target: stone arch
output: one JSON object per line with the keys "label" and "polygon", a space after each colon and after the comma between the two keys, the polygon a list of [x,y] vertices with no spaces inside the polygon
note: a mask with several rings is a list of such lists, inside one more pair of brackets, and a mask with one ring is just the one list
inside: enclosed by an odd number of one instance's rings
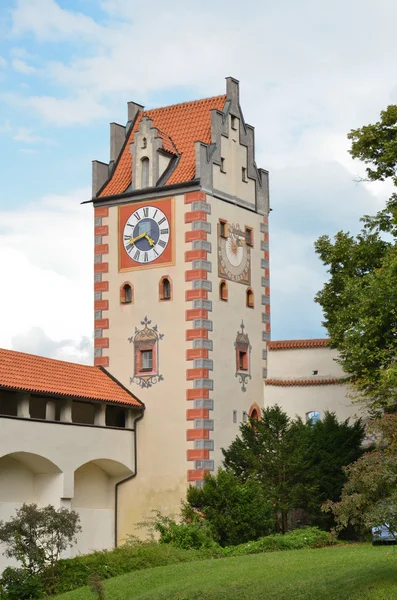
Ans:
{"label": "stone arch", "polygon": [[[51,504],[59,508],[62,495],[63,476],[59,467],[47,458],[36,454],[24,452],[13,452],[0,457],[0,520],[8,521],[24,503],[33,503],[43,506]],[[0,572],[8,563],[8,559],[2,556],[2,550],[0,546]]]}
{"label": "stone arch", "polygon": [[248,414],[251,419],[257,419],[257,420],[261,418],[261,410],[258,404],[257,403],[253,403],[250,408]]}
{"label": "stone arch", "polygon": [[96,459],[84,463],[75,470],[74,477],[74,494],[71,504],[71,508],[79,513],[82,528],[82,532],[78,535],[78,543],[74,551],[85,553],[97,549],[111,548],[114,544],[115,502],[115,484],[133,473],[125,464],[113,460],[105,459]]}

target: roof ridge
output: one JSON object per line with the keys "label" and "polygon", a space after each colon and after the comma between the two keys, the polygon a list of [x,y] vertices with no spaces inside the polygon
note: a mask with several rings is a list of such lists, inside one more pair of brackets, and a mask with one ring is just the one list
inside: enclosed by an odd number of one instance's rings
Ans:
{"label": "roof ridge", "polygon": [[221,99],[219,98],[225,97],[226,99],[226,94],[221,94],[219,95],[213,96],[182,102],[164,106],[162,106],[151,108],[147,110],[142,111],[142,116],[147,116],[147,113],[155,111],[163,110],[169,108],[179,107],[185,105],[203,102],[210,100]]}
{"label": "roof ridge", "polygon": [[0,353],[3,352],[16,354],[47,360],[53,362],[66,364],[69,365],[75,365],[81,367],[87,367],[95,369],[98,369],[99,367],[93,365],[89,365],[82,363],[78,363],[71,361],[62,360],[36,354],[32,353],[26,352],[10,349],[0,347]]}

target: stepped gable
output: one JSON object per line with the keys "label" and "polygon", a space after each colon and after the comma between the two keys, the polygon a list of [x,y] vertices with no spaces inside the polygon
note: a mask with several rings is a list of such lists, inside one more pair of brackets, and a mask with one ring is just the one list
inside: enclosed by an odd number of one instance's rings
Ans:
{"label": "stepped gable", "polygon": [[99,197],[109,196],[124,193],[131,184],[132,176],[132,157],[130,151],[130,145],[134,140],[134,136],[143,117],[147,117],[151,119],[154,127],[158,129],[158,133],[163,142],[163,149],[172,154],[176,154],[180,156],[177,166],[165,183],[169,185],[186,182],[194,179],[196,167],[195,142],[200,141],[206,144],[211,144],[211,110],[222,110],[226,101],[226,95],[213,97],[145,111],[139,113],[132,127],[115,167],[111,178],[100,192]]}

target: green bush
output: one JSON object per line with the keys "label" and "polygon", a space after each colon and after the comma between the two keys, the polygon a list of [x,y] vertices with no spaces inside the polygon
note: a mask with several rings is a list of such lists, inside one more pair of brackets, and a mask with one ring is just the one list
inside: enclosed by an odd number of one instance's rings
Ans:
{"label": "green bush", "polygon": [[47,593],[58,594],[87,585],[88,577],[94,573],[102,580],[124,574],[132,571],[183,562],[189,562],[209,557],[209,552],[193,550],[184,550],[168,544],[159,544],[155,542],[137,544],[126,544],[114,550],[96,552],[69,559],[60,560],[55,569],[55,582],[53,588],[49,577],[46,586]]}
{"label": "green bush", "polygon": [[323,531],[316,527],[306,527],[301,529],[297,529],[284,535],[282,534],[275,534],[267,536],[255,541],[242,544],[235,546],[230,546],[222,549],[222,553],[224,557],[246,555],[272,551],[289,550],[308,548],[318,548],[333,545],[337,543],[335,537],[330,533]]}
{"label": "green bush", "polygon": [[274,531],[274,509],[267,496],[264,486],[253,477],[242,483],[237,476],[230,471],[219,469],[216,475],[206,475],[204,486],[201,490],[191,486],[187,493],[187,500],[182,509],[182,515],[185,521],[192,520],[197,511],[202,512],[216,542],[223,546],[235,545],[245,541],[257,539]]}
{"label": "green bush", "polygon": [[176,547],[184,549],[200,549],[211,548],[215,549],[220,546],[214,541],[210,527],[206,521],[200,521],[194,518],[191,522],[177,523],[170,517],[165,517],[158,513],[155,523],[154,528],[161,535],[159,540],[161,544],[170,544]]}
{"label": "green bush", "polygon": [[28,600],[41,598],[44,594],[44,591],[41,580],[39,575],[33,574],[28,570],[23,568],[17,568],[7,567],[3,572],[0,581],[0,598],[4,600]]}

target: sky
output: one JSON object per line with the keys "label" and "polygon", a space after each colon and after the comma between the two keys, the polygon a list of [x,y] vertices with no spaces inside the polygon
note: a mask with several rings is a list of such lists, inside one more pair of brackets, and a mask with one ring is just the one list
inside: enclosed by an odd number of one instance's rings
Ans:
{"label": "sky", "polygon": [[360,215],[373,213],[382,208],[391,191],[387,184],[359,182],[365,173],[364,166],[350,158],[347,134],[350,130],[378,120],[380,111],[397,101],[396,35],[397,3],[393,0],[335,0],[331,3],[314,0],[271,0],[219,3],[203,0],[198,3],[176,0],[172,4],[153,0],[149,4],[132,0],[0,0],[0,153],[1,169],[0,218],[0,346],[61,359],[92,363],[93,287],[93,207],[80,203],[91,198],[91,160],[109,161],[109,122],[127,122],[127,101],[135,101],[149,108],[225,93],[225,76],[239,79],[241,103],[246,122],[255,126],[257,165],[270,171],[271,216],[270,225],[272,339],[324,337],[321,310],[313,298],[328,276],[314,251],[314,241],[321,235],[344,231],[358,232]]}

